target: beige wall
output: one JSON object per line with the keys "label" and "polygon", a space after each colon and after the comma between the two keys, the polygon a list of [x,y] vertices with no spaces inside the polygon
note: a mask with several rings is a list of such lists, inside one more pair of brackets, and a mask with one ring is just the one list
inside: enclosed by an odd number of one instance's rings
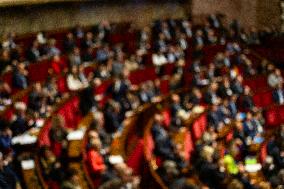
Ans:
{"label": "beige wall", "polygon": [[265,25],[269,26],[272,25],[280,26],[280,13],[279,0],[187,0],[184,5],[177,3],[162,3],[158,4],[154,3],[114,5],[97,5],[94,3],[76,3],[54,4],[24,7],[22,6],[10,8],[0,8],[0,34],[9,31],[15,31],[18,33],[24,33],[35,32],[41,30],[51,30],[69,27],[73,26],[78,23],[82,25],[92,25],[99,22],[104,19],[108,19],[112,22],[131,21],[137,22],[141,26],[149,23],[154,19],[166,17],[182,17],[189,14],[192,11],[194,18],[200,18],[202,15],[219,12],[225,14],[227,17],[227,21],[237,18],[242,24],[248,27],[251,26],[261,27]]}
{"label": "beige wall", "polygon": [[258,27],[275,25],[279,25],[280,21],[280,13],[279,0],[193,0],[192,7],[192,12],[193,16],[198,17],[201,15],[219,12],[225,14],[227,18],[226,21],[229,22],[236,17],[240,22],[241,24],[248,27],[253,26]]}
{"label": "beige wall", "polygon": [[113,22],[131,21],[137,22],[139,26],[150,23],[151,20],[170,16],[175,18],[184,16],[184,10],[181,4],[175,3],[154,4],[154,3],[141,4],[137,5],[133,4],[129,4],[121,6],[115,5],[111,5],[105,6],[92,3],[82,4],[75,4],[69,3],[71,4],[57,5],[59,4],[54,5],[23,7],[18,7],[0,10],[0,33],[4,31],[15,31],[18,33],[22,33],[33,32],[41,30],[53,30],[55,29],[73,26],[78,23],[85,25],[91,25],[99,22],[104,19],[107,19]]}
{"label": "beige wall", "polygon": [[258,15],[257,19],[258,25],[259,27],[268,26],[275,26],[280,29],[281,25],[281,19],[280,17],[281,13],[280,0],[259,0],[258,6],[257,9],[257,15]]}

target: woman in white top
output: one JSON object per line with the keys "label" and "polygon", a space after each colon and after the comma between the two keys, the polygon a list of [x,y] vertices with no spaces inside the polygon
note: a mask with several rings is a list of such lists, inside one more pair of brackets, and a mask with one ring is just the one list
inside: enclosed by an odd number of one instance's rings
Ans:
{"label": "woman in white top", "polygon": [[74,65],[73,65],[70,70],[69,74],[67,76],[67,85],[69,90],[74,91],[82,89],[88,86],[87,80],[83,78],[82,77],[83,72],[79,73],[79,67]]}

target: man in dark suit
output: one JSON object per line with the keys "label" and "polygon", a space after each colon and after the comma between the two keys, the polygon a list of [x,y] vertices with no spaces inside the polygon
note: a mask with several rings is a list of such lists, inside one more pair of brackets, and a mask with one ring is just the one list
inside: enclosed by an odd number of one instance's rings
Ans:
{"label": "man in dark suit", "polygon": [[242,108],[246,110],[250,110],[254,107],[254,103],[252,97],[251,91],[249,87],[247,86],[245,86],[244,91],[244,93],[241,99],[243,100],[241,100],[242,102]]}
{"label": "man in dark suit", "polygon": [[1,151],[0,154],[0,188],[1,188],[9,189],[20,188],[19,181],[17,177],[15,172],[11,169],[10,165],[5,165],[3,155]]}
{"label": "man in dark suit", "polygon": [[239,95],[243,93],[243,89],[244,90],[242,85],[243,79],[244,78],[240,75],[238,75],[235,80],[233,80],[231,84],[231,88],[234,93]]}
{"label": "man in dark suit", "polygon": [[209,104],[213,104],[217,102],[218,101],[218,97],[216,93],[216,92],[218,88],[218,84],[216,83],[211,83],[207,91],[204,96],[204,98],[205,102]]}
{"label": "man in dark suit", "polygon": [[27,79],[27,75],[28,73],[26,69],[25,70],[25,66],[24,63],[18,63],[16,69],[13,73],[12,82],[13,87],[19,89],[23,89],[27,88],[28,84]]}
{"label": "man in dark suit", "polygon": [[155,154],[163,158],[164,159],[170,160],[174,160],[175,159],[173,145],[170,138],[168,133],[165,129],[162,124],[163,119],[161,115],[160,114],[156,114],[154,118],[155,118],[155,121],[151,131],[155,142]]}
{"label": "man in dark suit", "polygon": [[27,55],[27,59],[31,62],[35,62],[39,60],[41,55],[40,53],[39,44],[37,40],[35,40],[32,45],[32,47],[28,50]]}
{"label": "man in dark suit", "polygon": [[216,130],[222,122],[223,118],[220,111],[218,110],[218,106],[214,104],[211,108],[207,115],[207,117],[209,125],[213,126]]}
{"label": "man in dark suit", "polygon": [[126,80],[122,79],[122,77],[116,77],[114,80],[113,84],[108,88],[107,93],[112,95],[113,99],[116,101],[120,102],[120,99],[126,96],[127,92],[129,88],[129,85]]}
{"label": "man in dark suit", "polygon": [[275,102],[279,104],[283,104],[284,102],[284,92],[282,84],[278,84],[276,90],[274,90],[272,94],[274,102]]}

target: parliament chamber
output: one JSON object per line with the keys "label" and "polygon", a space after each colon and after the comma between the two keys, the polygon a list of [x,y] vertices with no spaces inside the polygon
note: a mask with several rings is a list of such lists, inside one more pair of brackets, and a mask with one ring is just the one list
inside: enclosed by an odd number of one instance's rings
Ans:
{"label": "parliament chamber", "polygon": [[[5,1],[0,1],[0,17],[2,17],[0,35],[0,189],[153,189],[284,189],[284,91],[283,87],[284,67],[284,44],[283,27],[284,1],[274,0],[264,6],[264,1],[253,0],[251,4],[244,0],[231,2],[214,0],[146,1],[46,0]],[[272,5],[279,6],[279,15],[275,16],[277,12]],[[246,12],[246,8],[250,8],[251,12]]]}

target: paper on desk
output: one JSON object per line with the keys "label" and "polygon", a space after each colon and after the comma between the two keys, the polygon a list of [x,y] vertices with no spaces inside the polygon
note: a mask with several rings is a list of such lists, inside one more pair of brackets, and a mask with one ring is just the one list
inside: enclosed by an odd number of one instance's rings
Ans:
{"label": "paper on desk", "polygon": [[31,144],[35,143],[37,141],[37,137],[35,136],[30,135],[26,133],[27,134],[21,134],[23,135],[16,136],[12,138],[12,143],[13,145],[18,144],[22,145]]}
{"label": "paper on desk", "polygon": [[30,159],[31,160],[25,160],[21,161],[21,166],[23,170],[25,170],[34,169],[35,165],[35,164],[34,160]]}
{"label": "paper on desk", "polygon": [[82,140],[84,136],[85,130],[83,129],[78,129],[80,130],[70,131],[72,132],[68,133],[67,138],[68,141],[73,140]]}
{"label": "paper on desk", "polygon": [[260,170],[261,170],[262,167],[261,164],[257,163],[258,164],[251,164],[245,165],[245,169],[247,172],[254,173]]}

